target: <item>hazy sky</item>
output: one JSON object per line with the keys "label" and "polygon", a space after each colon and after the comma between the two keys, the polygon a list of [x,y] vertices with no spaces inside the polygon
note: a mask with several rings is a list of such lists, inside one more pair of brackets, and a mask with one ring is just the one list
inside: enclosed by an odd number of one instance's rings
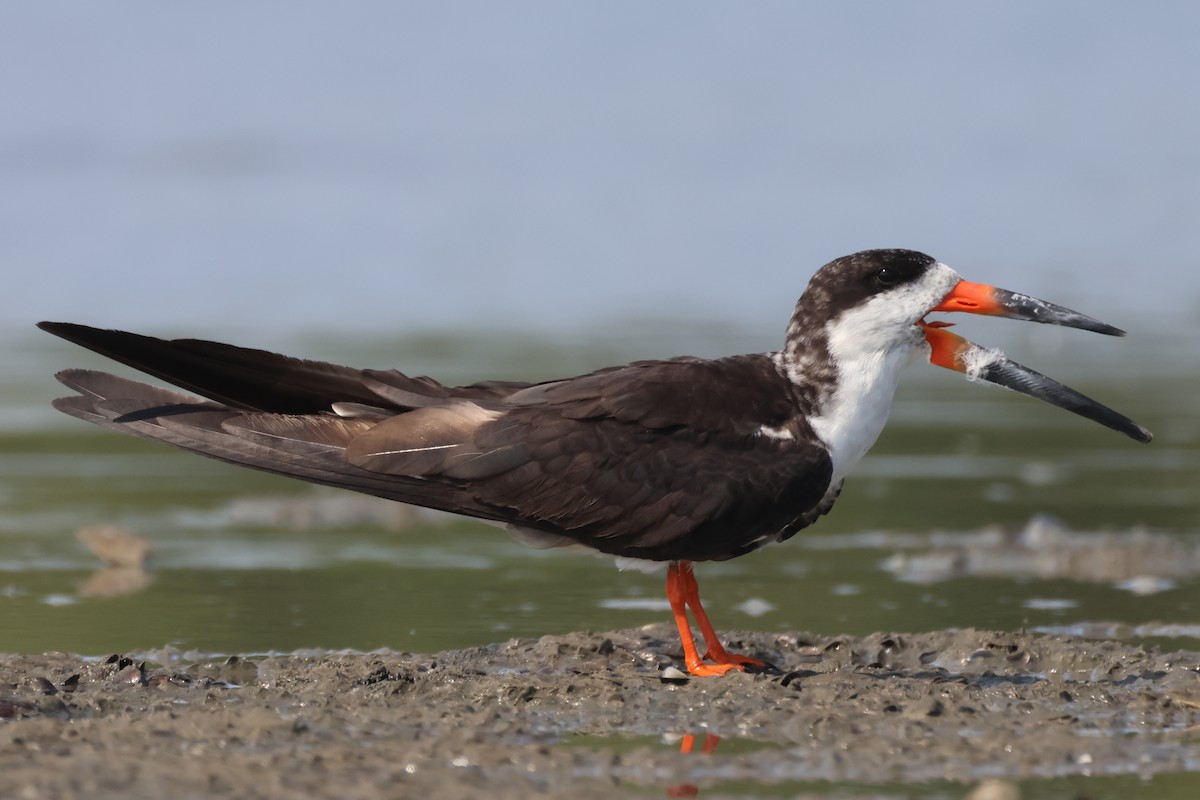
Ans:
{"label": "hazy sky", "polygon": [[380,2],[30,3],[6,5],[0,30],[0,264],[6,278],[0,309],[4,328],[49,318],[215,337],[230,329],[285,330],[483,325],[549,328],[622,318],[698,316],[780,330],[811,272],[833,257],[873,246],[924,249],[974,279],[1028,291],[1096,313],[1200,313],[1200,5],[1189,2],[806,3],[604,2]]}

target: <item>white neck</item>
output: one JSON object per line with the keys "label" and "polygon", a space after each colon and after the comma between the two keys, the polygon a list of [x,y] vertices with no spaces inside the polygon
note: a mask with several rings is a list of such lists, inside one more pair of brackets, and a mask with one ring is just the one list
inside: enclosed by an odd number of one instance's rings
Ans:
{"label": "white neck", "polygon": [[822,405],[818,413],[809,418],[810,425],[828,448],[833,465],[832,485],[838,485],[876,441],[887,420],[902,369],[911,362],[918,349],[914,347],[871,354],[857,359],[840,361],[837,388]]}
{"label": "white neck", "polygon": [[869,302],[865,307],[847,312],[826,327],[828,352],[837,373],[835,390],[822,397],[809,422],[828,449],[833,463],[833,485],[837,485],[876,441],[887,419],[902,370],[924,351],[924,340],[918,328],[909,323],[898,322],[881,331],[879,315]]}

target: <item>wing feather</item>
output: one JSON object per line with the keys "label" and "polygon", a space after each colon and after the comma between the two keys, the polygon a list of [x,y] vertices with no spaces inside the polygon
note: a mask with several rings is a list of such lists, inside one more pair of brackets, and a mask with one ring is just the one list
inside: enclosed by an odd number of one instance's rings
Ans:
{"label": "wing feather", "polygon": [[[836,496],[829,459],[798,412],[791,383],[777,372],[769,356],[742,356],[712,361],[690,358],[635,363],[565,380],[534,384],[494,381],[456,388],[393,371],[358,370],[197,340],[165,341],[78,326],[47,324],[47,329],[205,396],[209,401],[90,370],[67,370],[58,378],[79,394],[55,401],[56,408],[87,421],[245,466],[496,521],[552,539],[567,538],[614,555],[659,560],[729,558],[793,533],[826,512]],[[764,428],[791,434],[762,436]]]}

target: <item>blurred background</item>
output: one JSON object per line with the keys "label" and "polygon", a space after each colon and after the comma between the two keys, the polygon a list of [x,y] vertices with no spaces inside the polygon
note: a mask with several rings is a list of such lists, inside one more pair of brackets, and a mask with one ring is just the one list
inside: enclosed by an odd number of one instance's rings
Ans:
{"label": "blurred background", "polygon": [[[604,560],[526,551],[489,527],[330,495],[98,431],[49,410],[56,369],[104,363],[31,328],[40,318],[220,340],[454,380],[558,377],[633,358],[773,350],[808,276],[829,259],[869,246],[927,250],[972,279],[1040,295],[1129,329],[1127,340],[984,319],[959,329],[1130,414],[1159,435],[1147,448],[1052,408],[918,368],[901,392],[892,424],[828,520],[785,547],[699,570],[718,627],[857,632],[939,626],[1030,627],[1196,645],[1200,562],[1200,275],[1195,234],[1200,226],[1200,8],[1192,3],[705,3],[264,3],[47,2],[6,6],[0,26],[0,261],[6,280],[0,303],[0,651],[65,650],[93,653],[168,645],[223,652],[326,647],[432,649],[583,628],[623,627],[666,618],[658,578],[618,573]],[[110,524],[154,547],[148,566],[110,584],[91,584],[100,562],[76,532]]]}

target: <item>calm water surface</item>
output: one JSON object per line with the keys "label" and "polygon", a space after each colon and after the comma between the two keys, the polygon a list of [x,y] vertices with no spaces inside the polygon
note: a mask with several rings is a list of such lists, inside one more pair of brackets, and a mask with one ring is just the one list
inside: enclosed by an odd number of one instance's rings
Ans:
{"label": "calm water surface", "polygon": [[[388,648],[423,652],[572,630],[634,626],[668,619],[661,577],[617,571],[606,558],[526,549],[492,526],[447,515],[412,513],[390,504],[243,470],[93,428],[46,409],[59,389],[49,375],[66,366],[99,366],[104,362],[42,336],[17,334],[0,363],[0,652],[63,650],[94,654],[167,645],[212,652],[288,651],[303,648]],[[1061,411],[930,368],[913,368],[883,438],[853,476],[832,515],[784,545],[698,570],[707,606],[719,627],[836,634],[962,626],[1053,630],[1154,640],[1171,646],[1200,647],[1200,375],[1192,337],[1167,333],[1114,340],[1023,325],[999,335],[989,326],[987,334],[971,334],[1129,414],[1156,432],[1156,442],[1146,447]],[[370,366],[393,366],[450,380],[567,375],[630,358],[688,353],[710,355],[770,348],[772,339],[727,331],[627,329],[620,335],[573,336],[558,341],[512,333],[473,337],[436,333],[370,342],[333,338],[265,343],[293,353]],[[99,563],[75,537],[80,527],[116,524],[153,543],[152,569],[117,592],[100,582]]]}

